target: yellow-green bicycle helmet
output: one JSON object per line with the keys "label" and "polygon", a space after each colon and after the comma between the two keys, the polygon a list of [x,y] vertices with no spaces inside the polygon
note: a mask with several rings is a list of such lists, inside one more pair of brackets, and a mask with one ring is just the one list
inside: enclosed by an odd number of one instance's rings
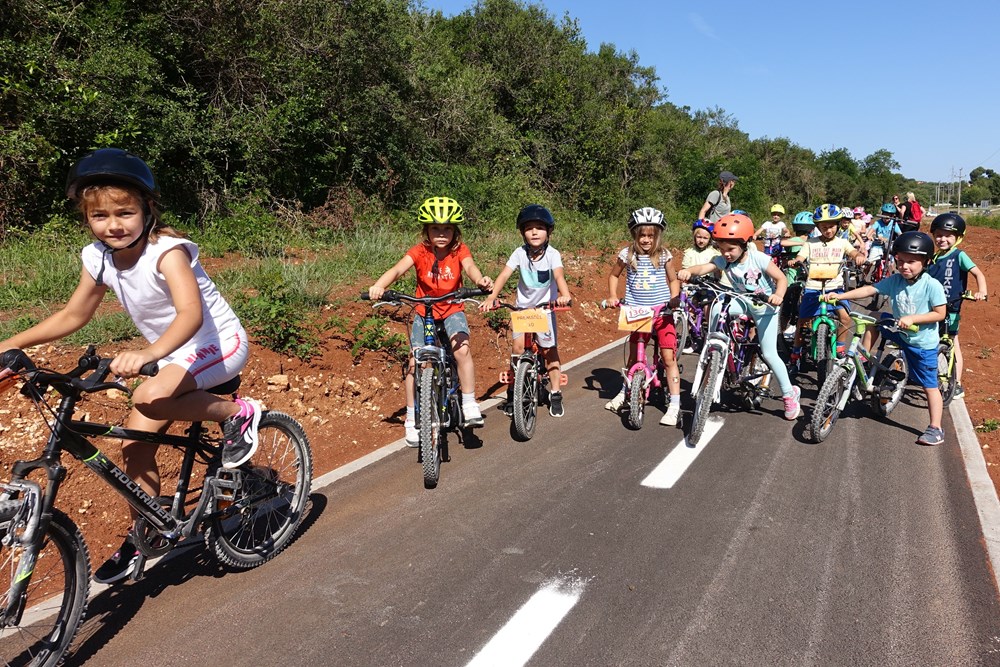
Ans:
{"label": "yellow-green bicycle helmet", "polygon": [[418,214],[418,221],[424,224],[458,224],[464,222],[463,210],[457,201],[449,197],[432,197],[427,199],[421,204]]}

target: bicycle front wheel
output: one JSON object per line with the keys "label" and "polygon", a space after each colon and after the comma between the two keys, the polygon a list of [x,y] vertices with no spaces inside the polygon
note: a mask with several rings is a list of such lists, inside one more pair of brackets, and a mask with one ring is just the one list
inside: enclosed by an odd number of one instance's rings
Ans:
{"label": "bicycle front wheel", "polygon": [[526,359],[521,359],[517,364],[513,389],[513,421],[515,436],[522,441],[530,440],[534,433],[536,422],[538,399],[538,380],[533,361]]}
{"label": "bicycle front wheel", "polygon": [[[89,556],[81,532],[66,515],[54,508],[53,513],[27,588],[24,612],[18,624],[0,627],[0,660],[6,665],[50,666],[59,664],[75,635],[85,613],[89,586]],[[25,550],[0,545],[0,613],[8,608],[14,576]],[[0,541],[5,538],[21,501],[0,501]]]}
{"label": "bicycle front wheel", "polygon": [[707,354],[705,360],[705,366],[702,376],[702,380],[699,387],[693,389],[695,396],[695,406],[689,438],[689,444],[695,447],[700,440],[714,400],[714,389],[720,374],[723,370],[723,359],[718,349],[710,349]]}
{"label": "bicycle front wheel", "polygon": [[676,356],[679,357],[687,347],[691,344],[689,340],[689,331],[688,312],[684,308],[672,310],[677,343],[676,352]]}
{"label": "bicycle front wheel", "polygon": [[243,482],[235,492],[233,504],[237,509],[234,514],[209,520],[205,533],[205,541],[220,561],[236,568],[247,569],[259,566],[273,558],[290,543],[304,515],[311,486],[312,456],[308,439],[301,425],[288,414],[268,410],[262,416],[258,429],[258,447],[250,461],[240,467]]}
{"label": "bicycle front wheel", "polygon": [[440,450],[441,428],[440,423],[441,417],[437,401],[438,392],[436,381],[437,371],[432,366],[419,371],[419,408],[421,416],[419,434],[420,452],[425,489],[432,489],[436,487],[440,476],[441,454]]}
{"label": "bicycle front wheel", "polygon": [[641,429],[644,419],[646,372],[639,370],[632,377],[628,389],[629,410],[628,419],[628,423],[629,427],[636,430]]}
{"label": "bicycle front wheel", "polygon": [[956,390],[955,367],[952,361],[952,352],[953,348],[952,344],[946,343],[941,343],[938,347],[937,358],[937,362],[939,386],[943,403],[943,407],[947,407],[954,397]]}
{"label": "bicycle front wheel", "polygon": [[821,387],[824,383],[826,378],[833,366],[833,359],[835,355],[831,348],[831,330],[829,324],[822,322],[816,326],[815,335],[815,359],[817,371],[817,382]]}
{"label": "bicycle front wheel", "polygon": [[813,442],[820,443],[830,434],[839,416],[844,398],[851,390],[856,376],[854,366],[837,365],[828,376],[821,389],[814,407],[810,423],[810,435]]}

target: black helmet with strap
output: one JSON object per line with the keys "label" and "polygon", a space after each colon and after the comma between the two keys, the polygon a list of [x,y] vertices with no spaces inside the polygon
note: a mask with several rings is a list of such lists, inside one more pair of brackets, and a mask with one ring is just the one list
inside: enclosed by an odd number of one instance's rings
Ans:
{"label": "black helmet with strap", "polygon": [[533,221],[543,223],[550,232],[555,228],[555,222],[550,210],[540,204],[531,204],[524,207],[519,213],[516,220],[516,225],[518,230],[522,231],[525,224]]}
{"label": "black helmet with strap", "polygon": [[964,236],[966,229],[966,223],[962,216],[955,213],[944,213],[935,217],[931,224],[930,228],[931,232],[941,229],[942,230],[951,231],[955,232],[957,236]]}
{"label": "black helmet with strap", "polygon": [[907,253],[926,257],[929,259],[934,255],[935,249],[935,245],[932,239],[928,234],[918,231],[908,231],[901,234],[894,242],[892,248],[892,253]]}

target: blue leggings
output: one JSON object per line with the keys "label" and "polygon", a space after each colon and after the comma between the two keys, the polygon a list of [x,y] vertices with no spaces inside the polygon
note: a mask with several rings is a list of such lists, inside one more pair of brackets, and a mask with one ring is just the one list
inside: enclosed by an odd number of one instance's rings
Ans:
{"label": "blue leggings", "polygon": [[[787,369],[777,352],[777,337],[779,333],[779,310],[771,305],[761,306],[751,305],[743,300],[734,298],[730,301],[729,310],[731,315],[749,314],[754,320],[757,332],[758,341],[763,359],[767,363],[778,382],[783,396],[790,397],[793,393],[793,386],[788,375]],[[715,332],[721,309],[720,301],[713,302],[710,318],[710,330]]]}

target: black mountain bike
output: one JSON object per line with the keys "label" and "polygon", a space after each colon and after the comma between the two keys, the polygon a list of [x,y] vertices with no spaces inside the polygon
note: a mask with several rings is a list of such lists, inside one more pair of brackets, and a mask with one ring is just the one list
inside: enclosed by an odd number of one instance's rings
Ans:
{"label": "black mountain bike", "polygon": [[[418,459],[422,466],[424,485],[427,489],[435,488],[439,480],[441,463],[450,461],[446,436],[449,431],[457,431],[462,423],[461,394],[456,363],[443,322],[434,319],[432,305],[444,302],[457,303],[470,302],[479,304],[473,297],[486,295],[490,293],[477,288],[461,288],[445,295],[433,297],[416,297],[388,289],[373,306],[408,304],[412,306],[423,305],[427,313],[424,317],[424,345],[413,349],[412,354],[414,358],[415,424],[419,432]],[[364,300],[370,300],[366,291],[359,296]]]}
{"label": "black mountain bike", "polygon": [[[301,522],[311,486],[312,460],[308,440],[301,426],[290,416],[269,410],[262,415],[259,426],[259,447],[250,461],[231,471],[221,467],[222,438],[210,436],[201,423],[192,423],[185,436],[146,432],[72,418],[77,404],[84,394],[113,389],[132,394],[119,382],[106,382],[112,359],[101,359],[90,345],[73,371],[63,373],[37,368],[20,349],[0,354],[6,388],[23,379],[21,393],[31,399],[46,419],[50,433],[43,451],[37,459],[14,462],[11,481],[0,485],[0,656],[5,664],[57,665],[71,643],[86,611],[90,578],[89,552],[81,533],[70,517],[55,507],[57,494],[67,472],[60,459],[66,451],[120,494],[138,515],[130,534],[140,553],[132,579],[141,579],[146,559],[159,556],[200,533],[219,561],[237,569],[253,568],[270,560],[289,544]],[[89,438],[127,439],[174,447],[184,452],[175,495],[153,498],[94,446]],[[239,377],[209,391],[219,394],[234,393],[239,385]],[[205,464],[201,487],[190,488],[195,463]],[[46,399],[50,388],[62,396],[55,411]],[[39,470],[45,475],[44,485],[27,478]],[[155,363],[144,366],[143,375],[156,375]]]}

